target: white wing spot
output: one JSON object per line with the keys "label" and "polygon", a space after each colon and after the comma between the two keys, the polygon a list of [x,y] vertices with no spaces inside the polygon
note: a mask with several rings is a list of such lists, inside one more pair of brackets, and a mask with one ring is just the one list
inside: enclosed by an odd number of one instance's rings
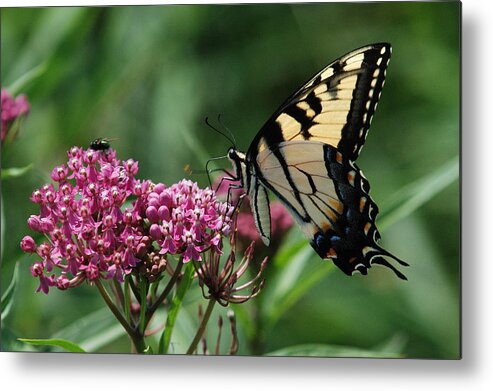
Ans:
{"label": "white wing spot", "polygon": [[334,69],[331,67],[330,67],[324,71],[321,75],[321,79],[323,80],[328,78],[334,74]]}
{"label": "white wing spot", "polygon": [[383,46],[380,52],[380,54],[382,54],[383,55],[386,51],[386,46]]}

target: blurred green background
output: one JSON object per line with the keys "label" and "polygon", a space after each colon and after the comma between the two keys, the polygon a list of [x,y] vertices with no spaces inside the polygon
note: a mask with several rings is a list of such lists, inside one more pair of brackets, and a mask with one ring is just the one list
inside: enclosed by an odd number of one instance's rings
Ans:
{"label": "blurred green background", "polygon": [[[287,262],[280,254],[273,267],[276,273],[261,296],[267,314],[261,330],[250,327],[246,310],[239,308],[240,354],[268,354],[293,345],[320,344],[393,352],[405,357],[456,358],[460,355],[459,183],[458,179],[460,84],[460,6],[459,2],[262,5],[242,5],[42,8],[1,10],[2,87],[21,87],[31,103],[31,111],[16,141],[2,147],[2,168],[23,167],[33,162],[35,168],[23,177],[2,181],[2,293],[10,282],[15,263],[20,260],[19,279],[13,307],[2,325],[2,350],[32,350],[14,338],[46,338],[63,333],[76,342],[91,332],[91,319],[97,319],[102,331],[86,345],[100,352],[128,352],[128,343],[104,306],[94,287],[84,286],[65,293],[53,289],[48,296],[33,293],[38,282],[30,276],[29,266],[33,260],[19,251],[19,240],[28,233],[26,217],[39,212],[29,200],[32,191],[48,181],[51,168],[66,161],[66,151],[73,145],[86,146],[97,137],[117,137],[112,144],[121,159],[132,158],[139,161],[139,177],[170,184],[186,176],[183,166],[202,169],[207,159],[224,154],[230,144],[204,125],[204,118],[222,116],[222,122],[234,132],[240,149],[246,150],[258,129],[290,93],[327,63],[351,50],[372,42],[388,41],[394,46],[386,83],[365,147],[358,162],[372,185],[372,195],[383,214],[404,204],[400,195],[421,207],[395,214],[382,225],[383,246],[412,265],[404,271],[410,281],[399,281],[389,270],[374,267],[366,277],[358,275],[348,278],[308,249],[297,227],[292,230],[284,251],[308,269],[287,275],[282,266]],[[439,187],[440,168],[447,164],[452,171],[451,185]],[[198,173],[191,177],[205,187],[208,178]],[[422,178],[429,178],[421,186],[400,190]],[[18,82],[27,72],[29,81],[21,86]],[[274,316],[270,314],[285,302],[290,302]],[[290,243],[303,243],[303,247],[289,248]],[[191,323],[195,322],[196,310],[191,310]]]}

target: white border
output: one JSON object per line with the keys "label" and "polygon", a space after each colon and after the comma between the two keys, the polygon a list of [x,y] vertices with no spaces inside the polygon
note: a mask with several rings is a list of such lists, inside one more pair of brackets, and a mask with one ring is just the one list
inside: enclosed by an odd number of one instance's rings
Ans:
{"label": "white border", "polygon": [[[463,323],[463,359],[459,361],[321,359],[230,357],[137,357],[126,355],[99,355],[0,353],[0,382],[2,386],[23,389],[28,386],[43,389],[49,384],[50,388],[69,387],[74,391],[108,387],[114,390],[119,386],[129,389],[154,387],[167,390],[172,386],[195,390],[220,389],[246,390],[269,389],[308,390],[318,388],[340,390],[360,389],[365,391],[410,390],[486,390],[493,384],[493,306],[491,302],[493,281],[493,252],[490,246],[493,229],[491,176],[493,135],[491,116],[493,101],[492,14],[485,0],[463,0],[463,112],[462,209]],[[131,1],[36,1],[2,0],[2,6],[91,5],[116,5],[139,4]],[[161,4],[167,2],[146,0],[144,4]],[[177,1],[168,3],[200,3],[197,1]],[[213,3],[231,3],[236,1],[217,1]]]}

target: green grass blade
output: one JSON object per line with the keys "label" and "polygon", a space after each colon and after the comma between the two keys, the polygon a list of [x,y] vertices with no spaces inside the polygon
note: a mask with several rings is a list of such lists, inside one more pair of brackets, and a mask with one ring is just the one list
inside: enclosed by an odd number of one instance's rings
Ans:
{"label": "green grass blade", "polygon": [[167,354],[171,341],[171,337],[178,313],[182,304],[184,297],[190,286],[193,279],[194,271],[192,263],[190,261],[185,270],[183,278],[178,288],[175,296],[172,301],[168,314],[165,327],[160,339],[158,353],[161,354]]}
{"label": "green grass blade", "polygon": [[28,172],[33,168],[33,164],[32,163],[24,167],[18,168],[11,168],[1,169],[0,173],[1,175],[1,179],[4,180],[21,177],[22,176]]}
{"label": "green grass blade", "polygon": [[365,350],[347,346],[343,346],[319,344],[304,344],[302,345],[296,345],[280,349],[266,354],[266,356],[297,356],[304,357],[308,356],[317,357],[342,357],[375,358],[398,358],[402,357],[401,354],[388,352]]}
{"label": "green grass blade", "polygon": [[47,63],[46,61],[28,71],[21,76],[8,87],[7,88],[11,95],[15,96],[21,93],[36,79],[43,75],[47,69]]}
{"label": "green grass blade", "polygon": [[19,263],[16,263],[10,284],[4,293],[1,298],[1,321],[3,322],[8,315],[12,307],[13,299],[19,276]]}
{"label": "green grass blade", "polygon": [[430,174],[423,177],[418,180],[403,187],[399,190],[385,202],[381,204],[381,211],[379,219],[379,226],[381,230],[384,230],[397,221],[409,215],[420,207],[459,178],[459,156],[456,156]]}
{"label": "green grass blade", "polygon": [[34,345],[41,346],[54,346],[62,348],[68,352],[81,353],[85,353],[85,350],[78,345],[70,341],[62,339],[31,339],[19,338],[18,340],[22,342]]}

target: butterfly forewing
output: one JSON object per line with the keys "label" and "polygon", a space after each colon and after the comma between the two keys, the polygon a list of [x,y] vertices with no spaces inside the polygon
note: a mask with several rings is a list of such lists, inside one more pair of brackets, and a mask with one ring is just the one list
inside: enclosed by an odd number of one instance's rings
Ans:
{"label": "butterfly forewing", "polygon": [[356,50],[335,61],[323,69],[283,103],[280,108],[265,124],[257,135],[250,148],[250,154],[270,148],[283,141],[307,140],[318,141],[334,146],[348,158],[353,160],[357,158],[363,145],[384,84],[386,70],[391,54],[391,45],[384,43],[367,46]]}

